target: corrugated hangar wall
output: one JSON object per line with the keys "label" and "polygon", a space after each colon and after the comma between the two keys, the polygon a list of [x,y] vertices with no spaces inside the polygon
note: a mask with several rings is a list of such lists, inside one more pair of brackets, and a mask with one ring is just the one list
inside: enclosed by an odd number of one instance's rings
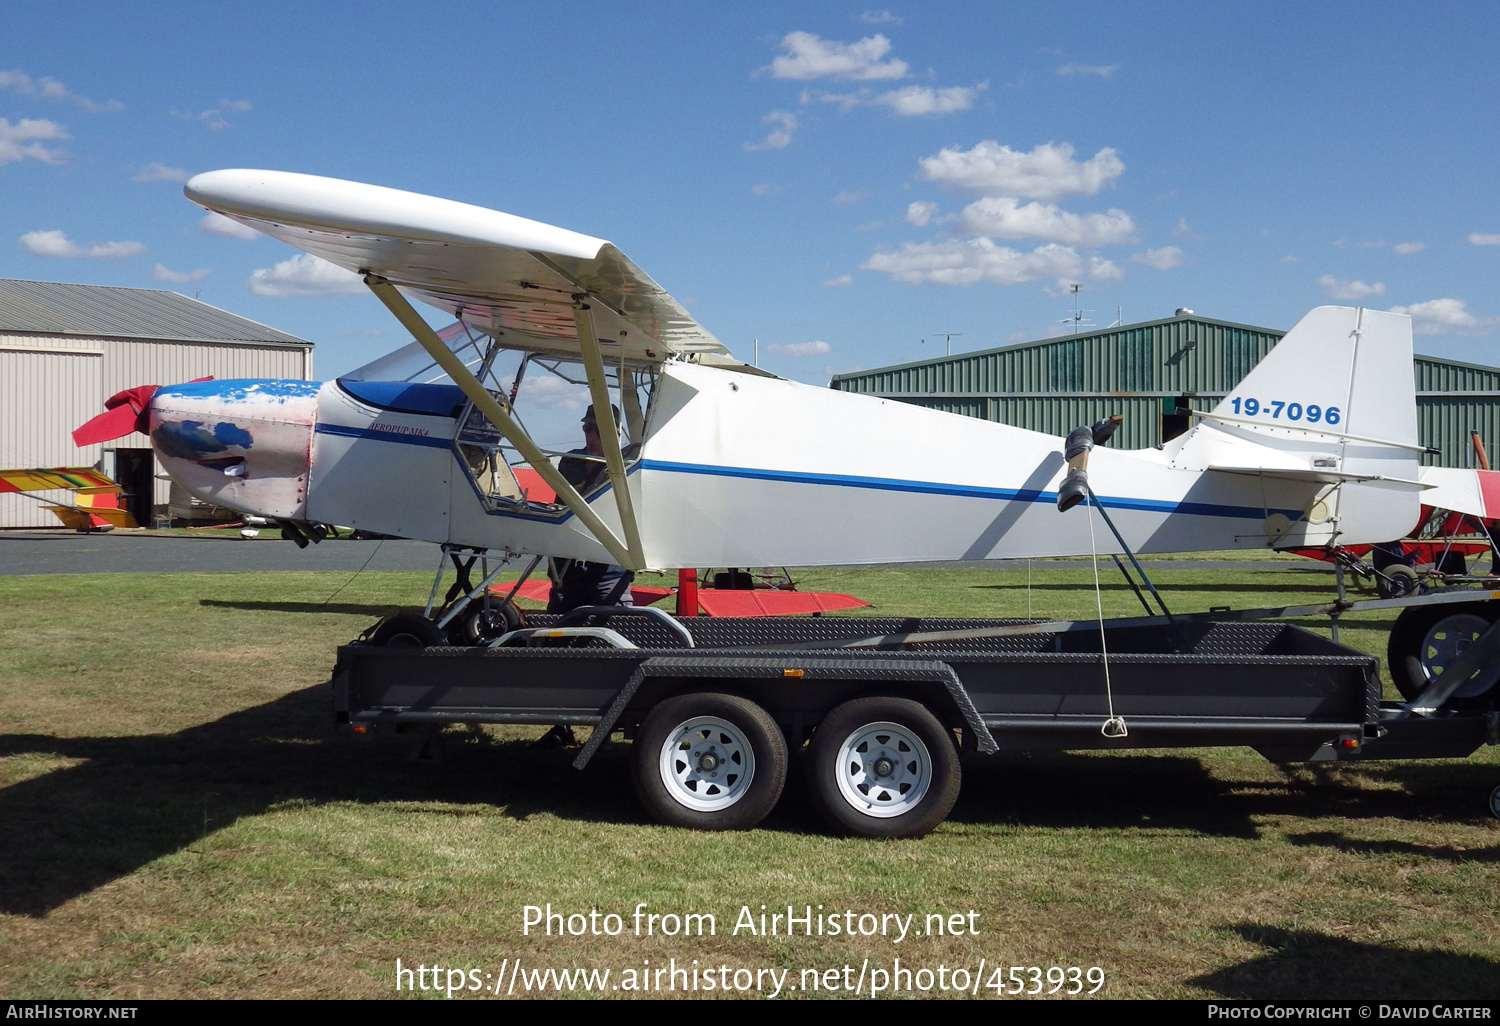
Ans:
{"label": "corrugated hangar wall", "polygon": [[[1174,415],[1175,408],[1211,409],[1273,348],[1285,332],[1190,315],[835,376],[829,386],[1058,435],[1116,413],[1126,418],[1110,445],[1121,448],[1144,448],[1156,445],[1187,427],[1187,418]],[[1500,468],[1500,370],[1418,355],[1414,363],[1420,437],[1425,444],[1441,449],[1442,456],[1424,456],[1424,463],[1445,466],[1475,466],[1469,432],[1477,430]]]}
{"label": "corrugated hangar wall", "polygon": [[[308,379],[312,370],[313,344],[170,292],[0,280],[0,467],[102,466],[106,473],[118,475],[117,453],[122,463],[149,458],[150,441],[138,432],[100,446],[75,447],[70,431],[104,410],[104,400],[120,391],[143,384],[174,384],[202,377]],[[0,528],[57,527],[60,523],[35,500],[22,495],[0,495]],[[154,506],[168,502],[168,482],[154,480],[154,459],[147,472]],[[41,493],[48,500],[66,500],[67,493]],[[93,330],[109,326],[117,333]]]}

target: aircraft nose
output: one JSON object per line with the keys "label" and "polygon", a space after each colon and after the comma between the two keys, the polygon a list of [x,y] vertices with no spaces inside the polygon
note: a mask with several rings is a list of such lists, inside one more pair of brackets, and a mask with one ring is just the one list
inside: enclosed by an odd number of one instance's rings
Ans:
{"label": "aircraft nose", "polygon": [[150,437],[166,471],[203,500],[244,512],[284,519],[301,519],[304,514],[313,427],[315,423],[319,383],[302,381],[240,381],[230,380],[161,387],[150,402]]}

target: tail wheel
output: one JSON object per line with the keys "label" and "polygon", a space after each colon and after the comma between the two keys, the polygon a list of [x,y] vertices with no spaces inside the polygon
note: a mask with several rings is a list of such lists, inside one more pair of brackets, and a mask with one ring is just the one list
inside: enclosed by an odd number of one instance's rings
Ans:
{"label": "tail wheel", "polygon": [[[1388,643],[1388,661],[1393,682],[1404,699],[1412,700],[1457,661],[1479,637],[1485,633],[1500,614],[1494,603],[1466,603],[1436,607],[1412,607],[1403,611],[1391,631]],[[1486,708],[1494,701],[1496,681],[1500,679],[1500,663],[1485,667],[1456,691],[1447,704],[1454,708]]]}
{"label": "tail wheel", "polygon": [[924,836],[944,820],[952,810],[961,784],[960,764],[952,735],[923,704],[902,698],[867,698],[847,702],[833,709],[816,730],[809,749],[810,794],[826,819],[845,832],[869,837],[900,838]]}
{"label": "tail wheel", "polygon": [[1401,564],[1393,564],[1378,572],[1376,582],[1377,595],[1382,598],[1403,598],[1414,594],[1419,590],[1420,582],[1418,574],[1412,567]]}
{"label": "tail wheel", "polygon": [[659,704],[649,712],[635,741],[634,782],[639,798],[653,817],[666,824],[702,830],[751,829],[767,816],[781,796],[787,774],[788,758],[786,742],[771,716],[753,702],[734,695],[700,693],[677,696]]}

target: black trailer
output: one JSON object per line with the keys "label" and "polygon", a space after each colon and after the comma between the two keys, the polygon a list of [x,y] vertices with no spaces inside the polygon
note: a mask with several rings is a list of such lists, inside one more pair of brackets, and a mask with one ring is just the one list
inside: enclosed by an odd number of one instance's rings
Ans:
{"label": "black trailer", "polygon": [[[377,643],[341,647],[333,681],[336,717],[362,730],[461,723],[568,724],[594,728],[574,763],[581,770],[614,730],[633,740],[633,775],[637,793],[655,819],[700,830],[751,828],[770,812],[782,793],[791,751],[806,745],[810,790],[822,814],[842,832],[873,837],[920,837],[947,817],[960,790],[960,750],[976,752],[1224,746],[1248,746],[1277,762],[1463,757],[1500,739],[1496,702],[1424,710],[1382,703],[1377,659],[1283,623],[1174,621],[1109,626],[986,620],[861,618],[676,619],[656,610],[591,610],[559,618],[538,614],[488,647],[421,646],[429,637],[385,629]],[[1490,803],[1500,816],[1500,787]]]}

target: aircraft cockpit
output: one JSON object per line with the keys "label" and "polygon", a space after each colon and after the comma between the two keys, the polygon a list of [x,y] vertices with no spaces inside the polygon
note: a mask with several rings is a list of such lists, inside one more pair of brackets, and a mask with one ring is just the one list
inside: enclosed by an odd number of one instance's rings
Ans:
{"label": "aircraft cockpit", "polygon": [[[414,342],[336,379],[340,389],[361,403],[394,412],[453,418],[452,449],[487,512],[561,517],[568,512],[553,491],[484,412],[472,402],[418,342]],[[605,457],[583,453],[579,419],[591,402],[584,368],[576,359],[507,346],[503,335],[497,339],[457,321],[436,334],[463,363],[499,405],[556,466],[563,457],[605,464]],[[658,375],[656,365],[607,362],[605,367],[611,404],[620,411],[620,443],[627,471],[639,460]],[[609,476],[601,471],[582,494],[586,500],[609,486]]]}

